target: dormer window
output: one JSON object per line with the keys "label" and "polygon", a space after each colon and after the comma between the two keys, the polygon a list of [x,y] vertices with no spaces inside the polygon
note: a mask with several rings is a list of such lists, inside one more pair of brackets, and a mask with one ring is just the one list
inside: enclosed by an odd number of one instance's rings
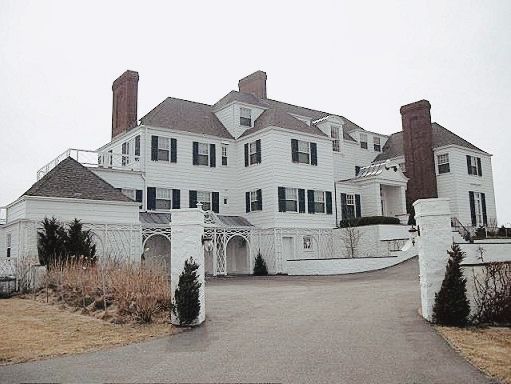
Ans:
{"label": "dormer window", "polygon": [[251,109],[241,107],[240,110],[240,125],[243,126],[251,127]]}
{"label": "dormer window", "polygon": [[331,126],[332,150],[336,152],[340,152],[340,127],[338,126]]}
{"label": "dormer window", "polygon": [[363,149],[368,149],[367,134],[361,133],[360,136],[360,147]]}
{"label": "dormer window", "polygon": [[381,152],[381,139],[378,137],[373,137],[373,141],[374,149],[375,152]]}

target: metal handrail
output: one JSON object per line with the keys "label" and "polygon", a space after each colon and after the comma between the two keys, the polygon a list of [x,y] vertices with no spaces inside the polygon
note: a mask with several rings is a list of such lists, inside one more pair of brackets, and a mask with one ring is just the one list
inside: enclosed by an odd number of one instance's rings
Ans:
{"label": "metal handrail", "polygon": [[451,217],[451,227],[455,229],[465,240],[470,239],[473,235],[473,233],[463,225],[457,217]]}

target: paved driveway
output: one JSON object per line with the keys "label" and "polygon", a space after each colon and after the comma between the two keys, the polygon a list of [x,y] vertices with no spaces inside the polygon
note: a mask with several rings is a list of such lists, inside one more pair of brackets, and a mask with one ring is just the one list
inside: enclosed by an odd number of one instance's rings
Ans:
{"label": "paved driveway", "polygon": [[273,277],[261,279],[247,277],[219,279],[207,282],[208,318],[205,326],[170,337],[101,352],[89,353],[37,362],[0,367],[0,382],[28,381],[91,382],[256,382],[322,383],[491,383],[482,374],[458,356],[417,314],[419,303],[418,269],[416,260],[412,260],[391,269],[365,274],[340,277]]}

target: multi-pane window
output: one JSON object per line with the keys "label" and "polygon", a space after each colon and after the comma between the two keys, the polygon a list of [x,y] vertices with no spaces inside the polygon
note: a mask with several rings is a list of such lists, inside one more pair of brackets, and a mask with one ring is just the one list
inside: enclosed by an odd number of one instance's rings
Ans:
{"label": "multi-pane window", "polygon": [[305,141],[298,140],[298,162],[301,163],[305,163],[309,164],[310,162],[310,143]]}
{"label": "multi-pane window", "polygon": [[128,164],[129,164],[130,160],[129,156],[130,152],[130,147],[129,142],[126,142],[122,144],[122,159],[121,159],[123,167],[124,166]]}
{"label": "multi-pane window", "polygon": [[306,251],[312,251],[313,249],[313,240],[312,236],[308,235],[307,236],[303,236],[303,249]]}
{"label": "multi-pane window", "polygon": [[350,211],[353,210],[351,211],[355,212],[355,198],[354,194],[347,194],[346,197],[346,204]]}
{"label": "multi-pane window", "polygon": [[11,255],[12,240],[12,236],[11,234],[7,234],[6,237],[6,256],[9,258]]}
{"label": "multi-pane window", "polygon": [[482,225],[483,223],[483,215],[482,206],[481,199],[482,201],[481,194],[482,193],[474,192],[474,197],[476,221],[477,225]]}
{"label": "multi-pane window", "polygon": [[257,145],[255,141],[249,144],[249,154],[250,164],[254,164],[257,163]]}
{"label": "multi-pane window", "polygon": [[136,199],[136,190],[134,189],[126,189],[122,188],[121,191],[124,195],[135,201]]}
{"label": "multi-pane window", "polygon": [[364,149],[368,149],[367,134],[361,133],[360,136],[360,147]]}
{"label": "multi-pane window", "polygon": [[135,137],[134,144],[134,155],[136,156],[135,161],[139,161],[140,151],[141,143],[140,139],[140,135],[138,135]]}
{"label": "multi-pane window", "polygon": [[381,152],[381,141],[380,137],[373,137],[373,141],[374,151],[379,152]]}
{"label": "multi-pane window", "polygon": [[170,210],[172,205],[171,204],[172,189],[160,188],[156,188],[156,203],[155,208],[157,209],[166,210]]}
{"label": "multi-pane window", "polygon": [[207,211],[211,210],[211,193],[206,191],[197,191],[197,202],[203,203],[202,204],[202,210]]}
{"label": "multi-pane window", "polygon": [[295,188],[285,188],[285,203],[286,211],[292,211],[297,212],[298,210],[298,190]]}
{"label": "multi-pane window", "polygon": [[251,127],[251,110],[252,109],[240,107],[240,125],[244,126]]}
{"label": "multi-pane window", "polygon": [[325,193],[322,191],[316,191],[315,189],[314,194],[314,209],[315,213],[325,213]]}
{"label": "multi-pane window", "polygon": [[223,166],[227,166],[227,145],[222,145],[222,149],[221,147],[222,153],[222,164]]}
{"label": "multi-pane window", "polygon": [[209,165],[209,147],[207,143],[198,143],[198,164],[201,165]]}
{"label": "multi-pane window", "polygon": [[449,155],[447,154],[441,154],[437,156],[438,168],[438,173],[441,174],[450,172]]}
{"label": "multi-pane window", "polygon": [[170,138],[158,136],[158,161],[169,161],[170,159]]}
{"label": "multi-pane window", "polygon": [[251,211],[259,210],[258,209],[259,206],[257,196],[257,191],[251,191],[250,194],[250,205]]}
{"label": "multi-pane window", "polygon": [[340,151],[340,127],[338,126],[331,126],[331,131],[332,145],[333,151],[338,152]]}
{"label": "multi-pane window", "polygon": [[467,159],[468,173],[470,175],[482,176],[481,161],[481,159],[477,157],[467,155]]}

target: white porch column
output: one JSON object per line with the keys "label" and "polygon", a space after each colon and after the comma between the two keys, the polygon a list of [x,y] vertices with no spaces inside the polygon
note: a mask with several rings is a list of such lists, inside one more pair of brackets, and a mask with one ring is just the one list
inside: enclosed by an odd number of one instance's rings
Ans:
{"label": "white porch column", "polygon": [[[202,236],[204,232],[204,212],[199,208],[186,208],[171,211],[172,222],[171,261],[171,294],[173,299],[179,281],[179,277],[183,270],[185,261],[191,257],[199,265],[198,274],[198,278],[201,285],[199,292],[199,298],[201,307],[199,315],[195,325],[201,324],[205,319],[205,278],[204,251],[202,243]],[[173,313],[171,313],[171,324],[179,325],[179,321]]]}
{"label": "white porch column", "polygon": [[415,218],[420,234],[417,238],[418,251],[419,257],[422,316],[429,321],[432,321],[432,312],[435,298],[435,294],[439,291],[443,280],[448,259],[447,249],[450,249],[452,242],[450,219],[449,199],[436,198],[418,200],[413,204],[415,209]]}

